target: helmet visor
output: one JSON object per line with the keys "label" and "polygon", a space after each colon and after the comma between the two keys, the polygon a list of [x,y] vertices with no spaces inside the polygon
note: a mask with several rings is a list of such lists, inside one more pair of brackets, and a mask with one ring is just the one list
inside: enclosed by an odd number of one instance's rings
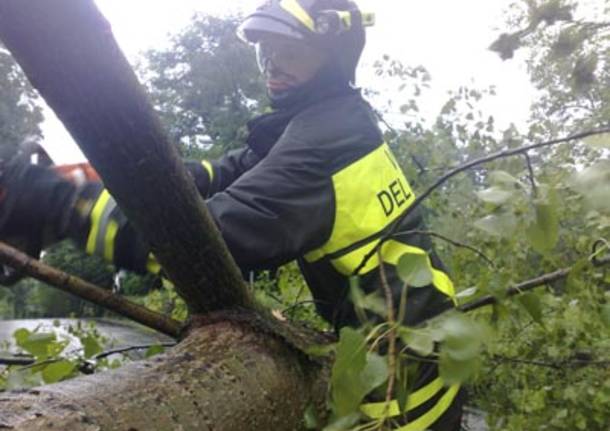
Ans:
{"label": "helmet visor", "polygon": [[244,41],[248,43],[257,43],[260,38],[265,35],[275,35],[300,40],[305,39],[305,35],[294,26],[288,23],[270,16],[261,14],[254,14],[250,16],[238,27],[237,32],[238,36]]}
{"label": "helmet visor", "polygon": [[266,74],[274,70],[287,71],[302,70],[306,64],[311,63],[311,57],[316,56],[316,49],[300,41],[286,38],[266,37],[261,37],[255,44],[257,63],[261,73]]}

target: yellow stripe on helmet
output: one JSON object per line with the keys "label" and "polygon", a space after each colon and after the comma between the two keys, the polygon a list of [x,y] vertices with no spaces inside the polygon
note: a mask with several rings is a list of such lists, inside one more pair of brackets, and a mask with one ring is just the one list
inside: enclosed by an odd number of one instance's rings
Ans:
{"label": "yellow stripe on helmet", "polygon": [[313,19],[309,14],[301,5],[297,0],[282,0],[279,5],[285,10],[293,16],[307,28],[314,33],[316,30],[315,23]]}

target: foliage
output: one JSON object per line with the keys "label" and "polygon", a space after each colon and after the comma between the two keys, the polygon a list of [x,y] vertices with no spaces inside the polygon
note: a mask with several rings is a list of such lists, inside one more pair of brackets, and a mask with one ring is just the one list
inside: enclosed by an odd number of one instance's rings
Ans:
{"label": "foliage", "polygon": [[40,136],[41,132],[39,126],[43,119],[41,109],[37,104],[37,95],[32,88],[10,54],[0,45],[0,90],[0,149],[9,154],[28,136]]}
{"label": "foliage", "polygon": [[146,56],[146,81],[154,102],[173,140],[182,144],[186,157],[196,157],[206,150],[212,150],[212,155],[218,156],[228,149],[240,146],[245,135],[245,124],[255,110],[262,110],[265,105],[265,88],[260,78],[252,49],[237,38],[236,31],[240,16],[220,18],[200,14],[193,17],[190,25],[173,38],[171,46],[167,50],[149,51]]}
{"label": "foliage", "polygon": [[[1,315],[5,318],[60,317],[75,315],[81,317],[99,317],[106,314],[103,308],[91,304],[81,299],[35,280],[25,279],[9,289],[0,289],[6,291],[6,302],[12,306],[11,313]],[[113,286],[113,270],[100,258],[86,255],[83,251],[79,250],[69,240],[55,245],[47,250],[42,258],[44,262],[63,271],[75,275],[99,286],[110,290]]]}
{"label": "foliage", "polygon": [[[42,332],[38,330],[30,331],[26,329],[18,329],[13,336],[17,347],[24,356],[33,358],[35,363],[25,366],[10,366],[0,370],[0,390],[16,390],[58,382],[75,376],[83,372],[88,372],[94,364],[97,370],[115,368],[120,366],[122,362],[116,359],[110,360],[105,358],[98,361],[92,362],[94,356],[102,352],[102,346],[108,342],[96,329],[92,322],[86,325],[79,322],[68,327],[68,334],[55,331]],[[67,349],[76,341],[79,347],[75,349]],[[56,330],[60,325],[58,321],[54,324]]]}
{"label": "foliage", "polygon": [[608,0],[595,1],[585,0],[522,0],[515,3],[507,17],[509,33],[505,33],[490,47],[506,59],[512,57],[514,52],[521,49],[526,50],[528,67],[532,81],[539,91],[540,96],[533,105],[534,130],[555,134],[577,129],[594,128],[609,123],[610,112],[607,101],[610,97],[610,46],[608,42],[610,35],[610,24],[607,19],[610,8]]}

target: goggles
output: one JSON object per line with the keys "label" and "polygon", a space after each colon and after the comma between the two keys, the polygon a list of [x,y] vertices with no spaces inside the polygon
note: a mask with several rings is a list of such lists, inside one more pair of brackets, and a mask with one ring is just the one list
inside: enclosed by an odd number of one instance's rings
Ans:
{"label": "goggles", "polygon": [[257,63],[261,73],[266,74],[274,69],[278,69],[282,71],[289,71],[299,68],[301,64],[307,60],[307,50],[312,48],[302,42],[289,40],[281,40],[283,41],[261,39],[255,45]]}

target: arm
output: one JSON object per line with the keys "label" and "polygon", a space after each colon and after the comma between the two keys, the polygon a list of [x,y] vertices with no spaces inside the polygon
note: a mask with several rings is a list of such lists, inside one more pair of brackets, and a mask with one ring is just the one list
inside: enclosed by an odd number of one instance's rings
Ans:
{"label": "arm", "polygon": [[205,160],[200,161],[192,160],[185,161],[186,166],[194,178],[197,187],[201,195],[205,198],[212,196],[216,193],[224,190],[228,187],[244,173],[255,166],[261,160],[254,152],[248,148],[228,152],[224,157],[212,162]]}
{"label": "arm", "polygon": [[[289,142],[278,146],[260,163],[257,157],[248,150],[233,153],[219,161],[211,164],[212,176],[204,165],[198,165],[194,175],[195,180],[202,195],[213,196],[206,201],[209,209],[238,265],[244,270],[267,268],[290,261],[310,249],[320,245],[329,235],[333,215],[332,186],[324,172],[323,155],[295,142]],[[110,195],[98,185],[97,194],[92,200],[88,195],[82,200],[86,202],[79,204],[82,222],[80,227],[71,236],[90,254],[95,253],[123,268],[141,272],[145,270],[156,272],[160,269],[149,257],[148,249],[128,222]]]}

